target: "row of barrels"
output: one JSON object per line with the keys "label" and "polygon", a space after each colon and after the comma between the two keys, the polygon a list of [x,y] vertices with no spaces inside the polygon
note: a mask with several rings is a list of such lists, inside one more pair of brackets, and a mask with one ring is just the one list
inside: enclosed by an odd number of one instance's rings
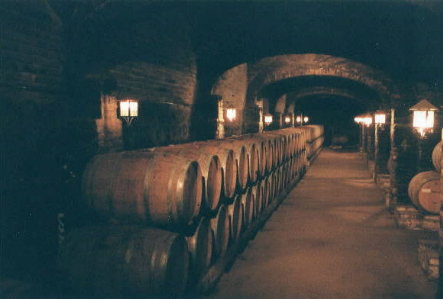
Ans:
{"label": "row of barrels", "polygon": [[443,140],[442,140],[435,146],[432,152],[432,162],[434,167],[436,171],[440,173],[441,171],[442,161],[443,155],[442,157],[443,149]]}
{"label": "row of barrels", "polygon": [[432,154],[432,160],[435,170],[420,172],[411,179],[408,186],[408,194],[411,201],[416,207],[425,212],[432,214],[440,214],[440,189],[441,167],[442,153],[443,141],[440,141],[434,148]]}
{"label": "row of barrels", "polygon": [[89,164],[83,176],[83,192],[86,205],[105,218],[116,218],[123,221],[143,223],[173,230],[193,229],[201,216],[214,214],[225,198],[233,198],[236,193],[243,192],[250,186],[287,161],[298,155],[305,150],[307,128],[288,128],[261,134],[253,134],[219,140],[213,140],[134,151],[112,153],[96,156]]}
{"label": "row of barrels", "polygon": [[324,141],[324,127],[322,126],[313,125],[309,125],[304,127],[304,128],[308,130],[306,140],[307,138],[307,153],[308,159],[309,161],[313,160],[317,156],[323,145]]}
{"label": "row of barrels", "polygon": [[147,294],[181,294],[194,286],[210,267],[225,255],[276,198],[293,182],[302,176],[307,166],[306,146],[306,129],[290,128],[276,131],[180,145],[137,151],[100,155],[90,163],[83,177],[83,190],[87,205],[107,220],[112,218],[114,224],[109,224],[77,228],[68,234],[61,252],[60,262],[70,282],[76,289],[102,296],[120,294],[137,296]]}

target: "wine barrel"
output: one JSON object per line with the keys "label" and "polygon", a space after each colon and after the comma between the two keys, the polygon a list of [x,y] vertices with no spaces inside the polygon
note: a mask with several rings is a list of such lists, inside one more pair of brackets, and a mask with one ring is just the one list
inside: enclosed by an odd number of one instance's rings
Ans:
{"label": "wine barrel", "polygon": [[204,179],[203,184],[203,206],[205,212],[207,210],[211,213],[216,211],[220,203],[222,184],[222,176],[223,176],[221,163],[218,156],[213,154],[200,151],[193,148],[191,144],[181,144],[179,145],[174,145],[150,149],[145,151],[165,152],[169,154],[173,154],[190,160],[196,160],[199,164]]}
{"label": "wine barrel", "polygon": [[161,153],[133,151],[110,153],[96,156],[88,165],[83,176],[82,191],[87,205],[103,215],[108,217],[169,227],[180,228],[190,225],[199,214],[202,196],[202,177],[200,168],[197,162]]}
{"label": "wine barrel", "polygon": [[255,183],[258,179],[259,175],[261,174],[260,165],[260,154],[261,146],[257,141],[253,134],[245,134],[247,135],[235,136],[227,138],[227,140],[235,140],[240,142],[244,145],[246,149],[248,165],[249,175],[249,179],[250,183]]}
{"label": "wine barrel", "polygon": [[220,148],[232,150],[234,154],[234,158],[236,162],[237,168],[237,186],[239,190],[245,190],[248,183],[249,177],[249,166],[246,148],[242,143],[243,142],[239,140],[229,139],[223,139],[219,140],[210,140],[203,143],[209,146],[216,146]]}
{"label": "wine barrel", "polygon": [[265,182],[266,186],[265,191],[266,191],[266,195],[264,198],[263,205],[263,209],[264,209],[271,203],[273,195],[272,190],[273,192],[273,181],[272,183],[273,177],[273,172],[266,178]]}
{"label": "wine barrel", "polygon": [[439,172],[441,172],[441,163],[442,157],[443,141],[440,141],[434,148],[432,154],[432,161],[436,171]]}
{"label": "wine barrel", "polygon": [[216,144],[205,142],[195,142],[186,144],[186,146],[191,148],[196,151],[218,156],[221,163],[222,169],[222,186],[223,196],[227,198],[231,198],[235,195],[237,180],[237,172],[238,174],[237,166],[233,150],[220,147]]}
{"label": "wine barrel", "polygon": [[258,181],[256,185],[251,186],[251,191],[253,196],[254,202],[253,218],[256,219],[259,215],[260,213],[259,208],[259,204],[260,206],[259,200],[261,200],[260,191],[260,189],[261,181]]}
{"label": "wine barrel", "polygon": [[272,201],[277,198],[278,194],[280,181],[279,172],[279,168],[273,171],[275,172],[272,173],[271,188],[271,201]]}
{"label": "wine barrel", "polygon": [[228,213],[230,221],[230,230],[231,240],[234,242],[238,240],[242,231],[243,215],[242,216],[241,203],[241,198],[240,196],[236,196],[233,203],[227,206]]}
{"label": "wine barrel", "polygon": [[213,238],[214,242],[213,251],[214,252],[213,256],[216,258],[223,256],[226,252],[228,247],[230,235],[230,227],[229,216],[225,205],[221,205],[215,217],[211,219],[211,227],[213,234]]}
{"label": "wine barrel", "polygon": [[203,217],[200,221],[198,225],[196,230],[192,236],[186,238],[191,259],[190,260],[190,264],[191,282],[197,281],[207,270],[211,264],[212,256],[213,243],[211,227],[209,218]]}
{"label": "wine barrel", "polygon": [[276,156],[278,163],[276,164],[282,164],[288,157],[288,149],[289,133],[287,130],[283,129],[284,130],[280,130],[269,132],[267,132],[267,135],[272,136],[276,143],[277,144],[278,152]]}
{"label": "wine barrel", "polygon": [[281,163],[282,159],[282,141],[283,137],[279,134],[278,133],[274,133],[274,131],[270,132],[269,131],[264,133],[265,136],[270,139],[272,146],[272,167],[275,168]]}
{"label": "wine barrel", "polygon": [[412,203],[418,208],[427,212],[434,214],[439,214],[440,210],[440,174],[434,171],[425,171],[427,172],[422,172],[413,177],[409,183],[408,194],[410,198]]}
{"label": "wine barrel", "polygon": [[261,198],[260,199],[259,204],[260,202],[259,212],[260,216],[262,214],[264,209],[265,209],[267,200],[268,200],[268,185],[266,180],[262,180],[260,186],[260,194],[258,188],[257,190],[257,194],[259,193]]}
{"label": "wine barrel", "polygon": [[60,264],[74,290],[81,292],[89,296],[106,297],[135,297],[157,295],[177,296],[183,294],[187,285],[189,265],[189,258],[187,244],[183,236],[167,231],[150,228],[143,228],[132,226],[93,226],[73,230],[68,234],[60,255]]}
{"label": "wine barrel", "polygon": [[259,158],[259,165],[260,173],[261,177],[264,177],[266,173],[270,172],[272,168],[272,146],[271,141],[270,139],[261,134],[254,134],[254,139],[258,142],[260,150],[259,153],[260,157]]}
{"label": "wine barrel", "polygon": [[247,193],[242,194],[241,197],[241,202],[243,210],[243,225],[245,230],[253,221],[254,219],[254,199],[251,188],[248,188],[246,192]]}

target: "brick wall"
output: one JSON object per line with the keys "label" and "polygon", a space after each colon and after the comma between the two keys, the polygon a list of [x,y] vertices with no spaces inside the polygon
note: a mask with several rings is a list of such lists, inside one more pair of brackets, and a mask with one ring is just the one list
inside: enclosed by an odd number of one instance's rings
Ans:
{"label": "brick wall", "polygon": [[[127,149],[161,145],[184,142],[189,140],[190,117],[195,98],[197,68],[196,63],[196,57],[193,51],[186,21],[180,13],[163,9],[156,9],[151,11],[146,9],[142,19],[129,22],[122,20],[108,20],[100,22],[91,22],[90,26],[95,30],[85,30],[86,34],[76,36],[77,40],[70,43],[73,54],[70,61],[81,61],[85,64],[80,67],[72,63],[71,73],[73,78],[79,81],[80,87],[82,78],[89,78],[98,82],[102,93],[121,99],[129,98],[139,100],[140,112],[138,118],[131,127],[123,130],[123,140]],[[88,48],[85,41],[94,38],[95,42]],[[96,57],[92,63],[85,57]],[[108,82],[108,89],[103,88],[103,82]],[[74,50],[79,47],[78,51]]]}
{"label": "brick wall", "polygon": [[243,112],[245,107],[245,103],[248,84],[247,79],[247,64],[241,64],[223,73],[215,84],[212,90],[212,94],[220,96],[223,102],[224,110],[228,108],[237,108],[237,119],[230,123],[225,117],[225,136],[237,135],[242,133],[243,117]]}
{"label": "brick wall", "polygon": [[[98,153],[184,142],[189,140],[189,124],[195,96],[197,67],[185,20],[181,15],[166,10],[146,13],[146,22],[117,22],[109,18],[71,18],[71,13],[60,14],[54,18],[55,11],[40,1],[30,2],[9,1],[0,6],[0,100],[1,171],[1,245],[2,274],[15,276],[22,279],[51,279],[48,274],[56,266],[57,240],[61,220],[65,229],[86,222],[86,214],[79,202],[81,176],[87,162]],[[140,116],[131,127],[125,126],[117,116],[117,100],[128,97],[140,100]]]}
{"label": "brick wall", "polygon": [[57,201],[61,199],[57,191],[65,177],[65,173],[59,160],[60,156],[57,147],[63,141],[56,139],[61,135],[57,128],[59,111],[58,106],[64,100],[63,63],[65,61],[62,30],[50,17],[45,7],[41,3],[27,2],[27,5],[21,5],[17,2],[4,2],[0,7],[0,100],[1,171],[0,190],[1,210],[1,240],[0,253],[2,273],[19,272],[23,275],[30,275],[40,272],[42,265],[52,266],[50,257],[54,255],[55,247],[55,239],[47,238],[48,235],[55,234],[56,228],[55,212]]}

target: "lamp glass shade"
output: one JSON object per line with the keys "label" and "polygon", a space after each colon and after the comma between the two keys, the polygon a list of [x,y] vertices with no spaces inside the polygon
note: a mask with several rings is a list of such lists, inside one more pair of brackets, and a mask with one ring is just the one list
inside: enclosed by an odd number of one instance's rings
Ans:
{"label": "lamp glass shade", "polygon": [[264,120],[265,124],[269,125],[270,124],[273,122],[273,116],[269,114],[264,116]]}
{"label": "lamp glass shade", "polygon": [[292,121],[291,120],[290,116],[285,116],[284,120],[286,124],[288,124]]}
{"label": "lamp glass shade", "polygon": [[305,116],[303,119],[304,124],[305,123],[309,122],[309,117]]}
{"label": "lamp glass shade", "polygon": [[231,122],[235,120],[236,118],[236,109],[234,108],[228,108],[226,111],[226,116],[229,122],[230,120]]}
{"label": "lamp glass shade", "polygon": [[363,122],[366,126],[370,126],[372,123],[372,117],[370,116],[366,116],[363,118]]}
{"label": "lamp glass shade", "polygon": [[299,123],[301,123],[302,119],[302,117],[301,116],[297,116],[296,118],[296,122]]}
{"label": "lamp glass shade", "polygon": [[138,115],[138,102],[133,100],[123,100],[119,102],[120,106],[120,116],[123,117],[137,117]]}
{"label": "lamp glass shade", "polygon": [[382,125],[386,123],[386,114],[382,113],[375,113],[374,118],[375,124],[377,124]]}
{"label": "lamp glass shade", "polygon": [[434,126],[434,111],[422,111],[416,110],[414,111],[413,112],[413,126],[414,128],[423,129],[433,128]]}

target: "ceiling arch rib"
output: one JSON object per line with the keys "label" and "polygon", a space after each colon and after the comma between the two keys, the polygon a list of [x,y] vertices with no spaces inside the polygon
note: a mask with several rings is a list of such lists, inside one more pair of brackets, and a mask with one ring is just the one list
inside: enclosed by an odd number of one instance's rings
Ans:
{"label": "ceiling arch rib", "polygon": [[304,98],[316,96],[322,96],[320,97],[330,96],[346,98],[351,100],[355,102],[359,105],[369,110],[378,108],[374,106],[377,104],[369,98],[364,97],[364,95],[359,94],[352,90],[339,88],[321,87],[311,87],[313,88],[308,88],[289,93],[288,98],[288,103],[292,103],[296,106],[299,101]]}
{"label": "ceiling arch rib", "polygon": [[375,91],[382,102],[389,102],[391,98],[397,92],[394,84],[384,73],[362,64],[351,60],[327,55],[315,54],[292,54],[290,55],[283,55],[265,58],[250,66],[249,69],[251,74],[248,93],[248,100],[255,102],[258,98],[260,91],[267,86],[276,82],[292,78],[308,76],[319,77],[336,77],[354,81],[366,86]]}

